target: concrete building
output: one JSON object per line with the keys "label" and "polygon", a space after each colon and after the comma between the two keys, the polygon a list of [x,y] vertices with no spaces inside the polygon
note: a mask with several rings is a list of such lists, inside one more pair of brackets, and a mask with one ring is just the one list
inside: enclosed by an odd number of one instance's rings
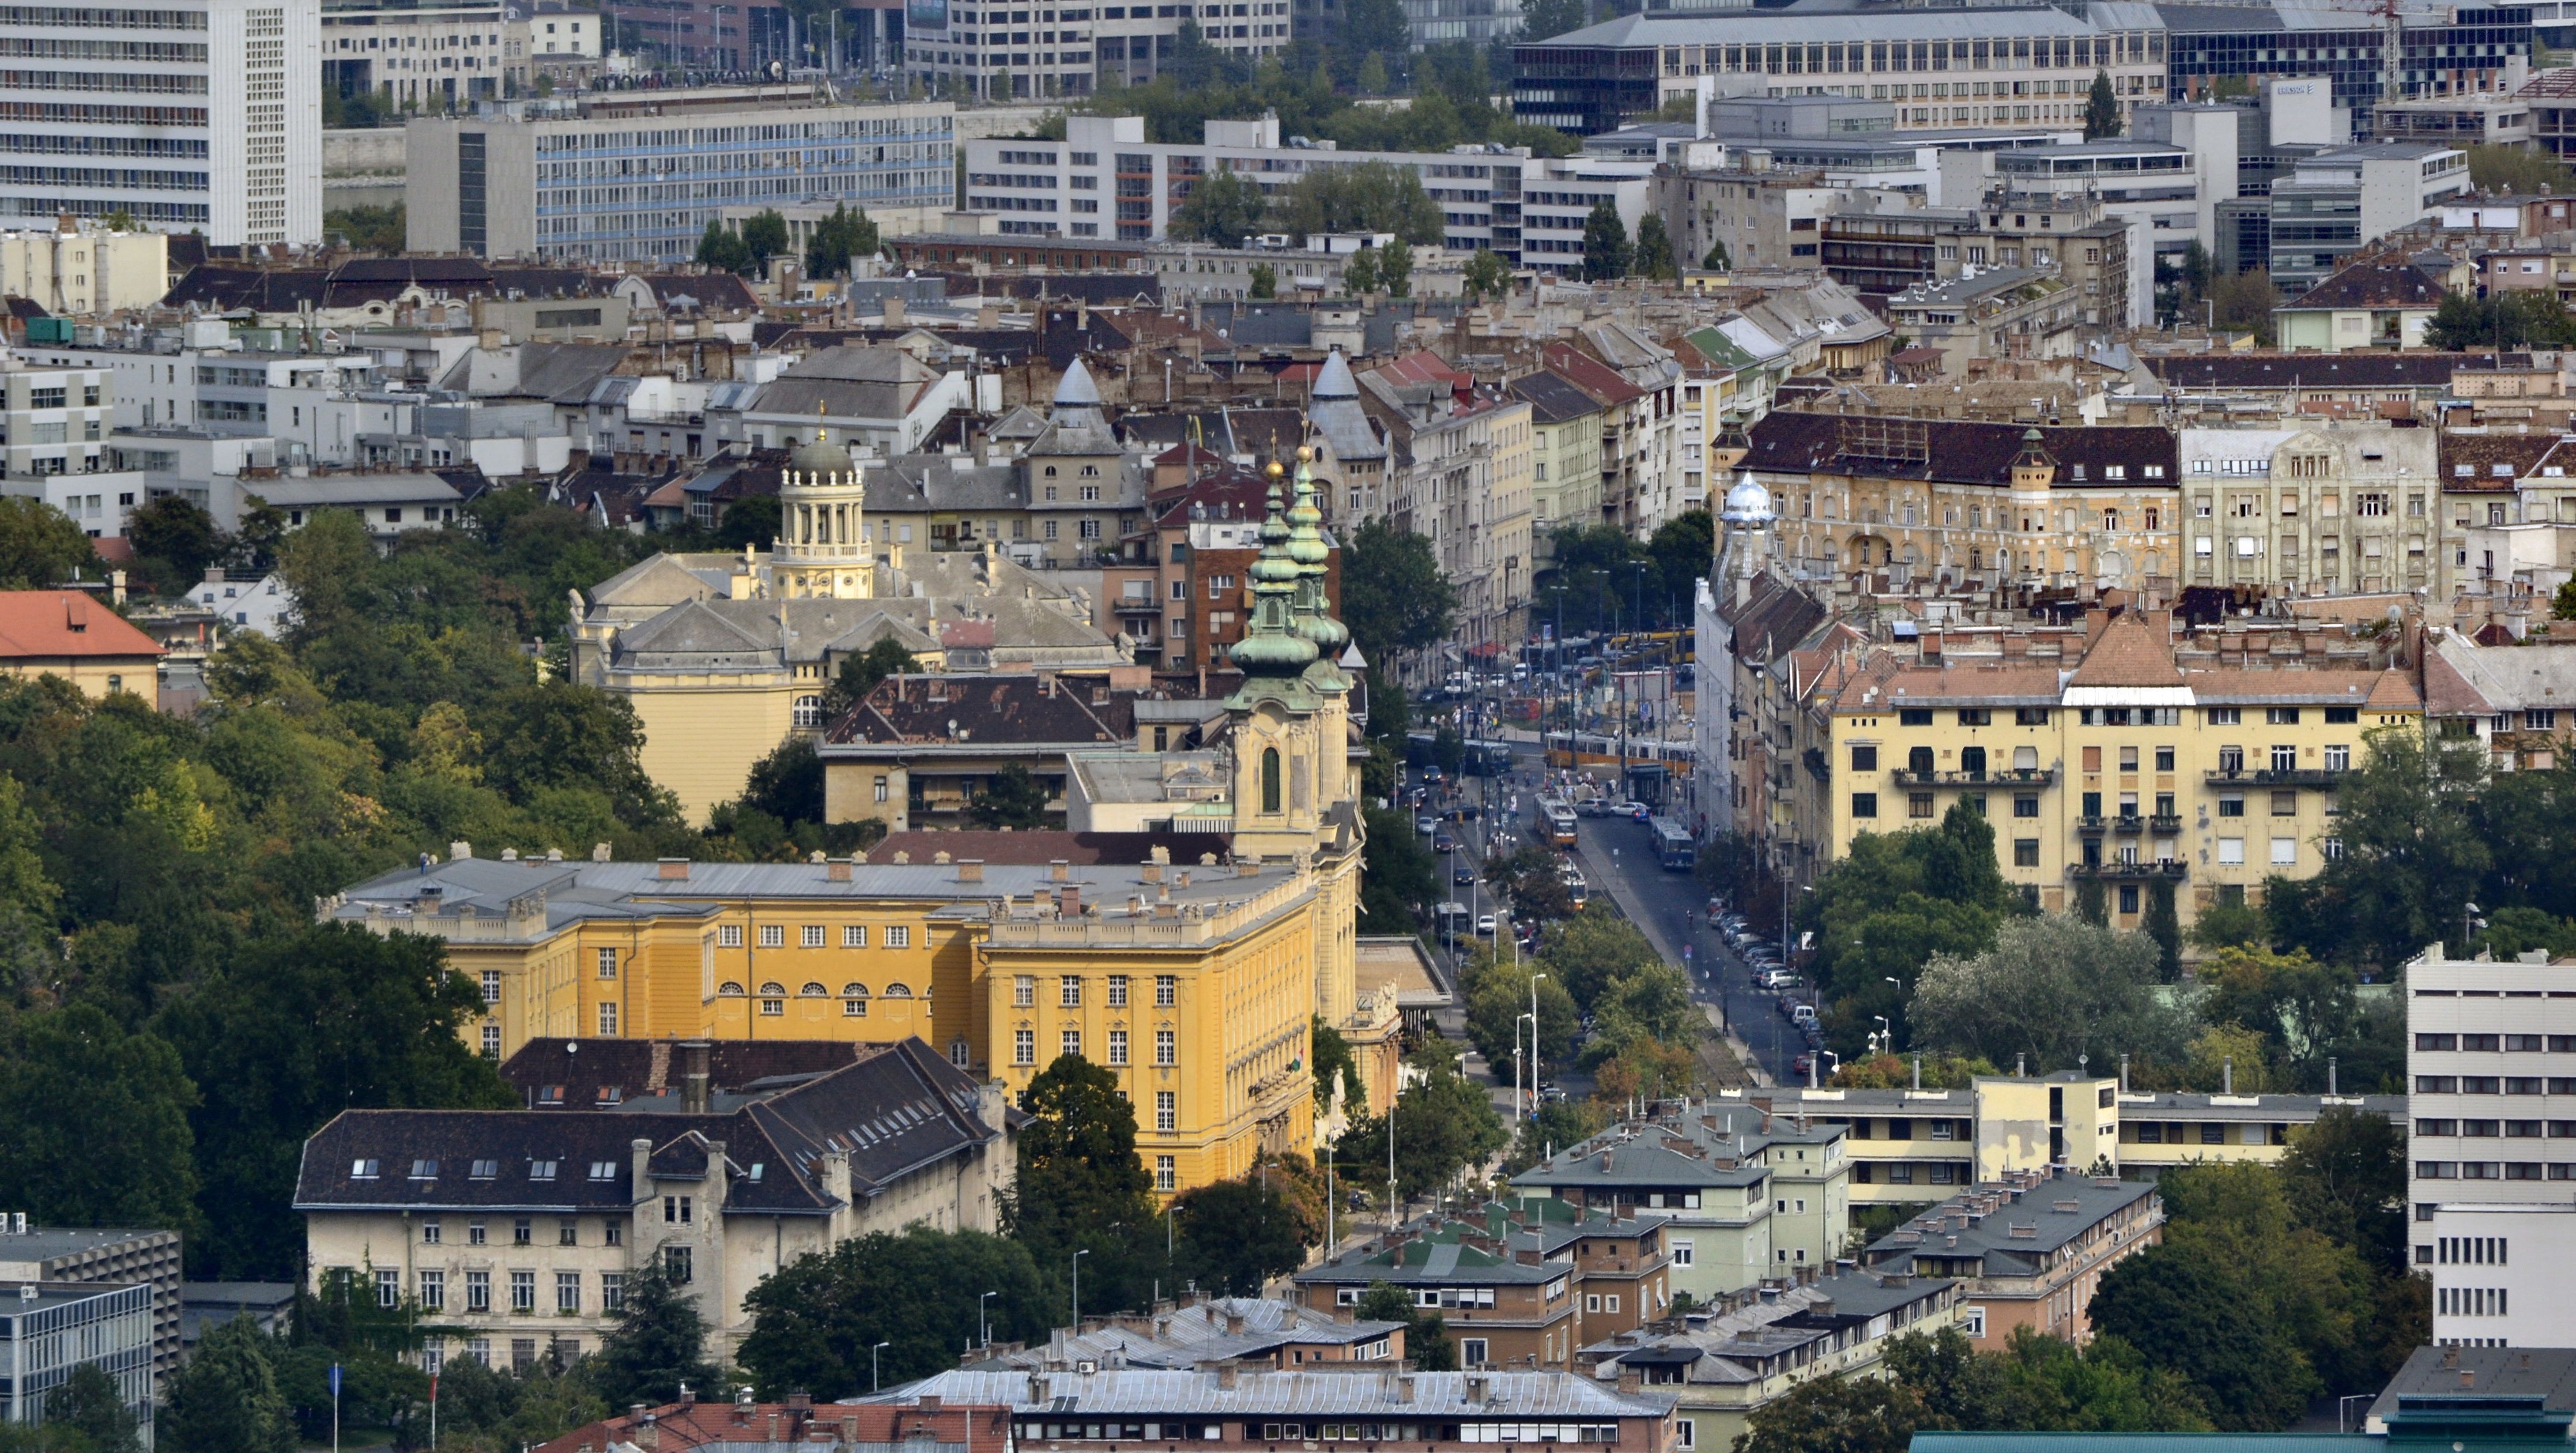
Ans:
{"label": "concrete building", "polygon": [[1531,405],[1516,397],[1477,389],[1431,354],[1417,352],[1357,376],[1361,403],[1384,430],[1393,466],[1385,489],[1384,514],[1395,526],[1427,539],[1458,592],[1459,637],[1470,644],[1516,644],[1524,635],[1533,576],[1531,498],[1534,445]]}
{"label": "concrete building", "polygon": [[2083,17],[2057,10],[2016,8],[1799,14],[1743,10],[1626,16],[1549,39],[1516,44],[1515,116],[1584,136],[1610,131],[1656,109],[1673,96],[1698,92],[1706,75],[1727,92],[1832,94],[1895,102],[1898,128],[2004,125],[2045,127],[2080,122],[2092,77],[2107,72],[2124,107],[2165,99],[2165,24],[2151,4],[2094,5]]}
{"label": "concrete building", "polygon": [[[72,1287],[135,1288],[143,1291],[140,1326],[117,1334],[122,1345],[142,1350],[145,1375],[139,1391],[153,1399],[177,1367],[181,1351],[182,1313],[181,1238],[173,1231],[31,1228],[23,1214],[15,1214],[0,1239],[0,1282],[36,1285],[42,1295],[49,1290]],[[103,1317],[109,1325],[123,1325],[131,1298],[121,1296],[111,1305],[91,1305],[64,1317],[74,1322]],[[134,1364],[128,1358],[115,1368],[132,1401]],[[6,1292],[0,1292],[0,1313],[10,1306]]]}
{"label": "concrete building", "polygon": [[1276,54],[1287,46],[1291,31],[1290,0],[1250,0],[1246,3],[1218,3],[1021,10],[959,8],[944,0],[908,6],[902,51],[904,69],[928,83],[933,94],[996,102],[1091,95],[1098,77],[1109,76],[1122,86],[1154,80],[1174,53],[1183,23],[1194,23],[1207,44],[1248,61]]}
{"label": "concrete building", "polygon": [[1862,1263],[1875,1272],[1955,1279],[1961,1283],[1958,1326],[1980,1350],[2002,1349],[2020,1328],[2082,1344],[2090,1339],[2089,1303],[2104,1271],[2160,1241],[2166,1214],[2153,1184],[2084,1176],[2060,1167],[2049,1171],[2013,1173],[1933,1206],[1868,1248]]}
{"label": "concrete building", "polygon": [[2076,353],[2084,311],[2077,293],[2051,269],[2001,266],[1942,282],[1918,284],[1887,300],[1888,325],[1916,341],[1914,346],[1938,350],[1943,374],[1960,377],[1977,361],[2036,361],[2072,357]]}
{"label": "concrete building", "polygon": [[150,231],[113,231],[88,221],[79,221],[68,231],[58,225],[39,230],[0,232],[0,292],[34,301],[58,317],[152,307],[169,290],[168,235]]}
{"label": "concrete building", "polygon": [[[2154,7],[2166,32],[2168,89],[2175,100],[2210,100],[2223,81],[2250,82],[2267,93],[2286,83],[2297,87],[2319,121],[2336,112],[2350,117],[2347,138],[2310,134],[2319,143],[2370,135],[2373,114],[2382,101],[2512,91],[2523,83],[2534,59],[2533,11],[2517,8],[2404,3],[2393,8],[2402,50],[2393,66],[2385,54],[2389,28],[2381,16],[2282,0],[2212,10],[2183,5]],[[2382,86],[2393,71],[2402,95],[2385,97]]]}
{"label": "concrete building", "polygon": [[2291,175],[2274,183],[2270,195],[2270,260],[2276,283],[2293,297],[2322,281],[2362,247],[2433,212],[2445,200],[2469,189],[2466,153],[2454,146],[2417,142],[2376,142],[2325,149],[2299,159]]}
{"label": "concrete building", "polygon": [[2565,1295],[2567,1270],[2576,1254],[2576,1203],[2439,1203],[2428,1222],[2414,1222],[2414,1265],[2432,1281],[2432,1344],[2438,1347],[2566,1348],[2576,1343],[2576,1318]]}
{"label": "concrete building", "polygon": [[410,122],[406,143],[409,243],[412,251],[577,261],[685,260],[726,205],[752,200],[843,201],[860,210],[954,204],[955,117],[947,102],[853,106],[765,96],[750,88],[712,88],[503,103],[474,118],[424,118]]}
{"label": "concrete building", "polygon": [[414,6],[342,1],[323,10],[320,32],[324,87],[343,99],[371,95],[397,111],[473,109],[474,103],[519,95],[529,80],[525,54],[525,23],[516,8],[494,3],[445,3]]}
{"label": "concrete building", "polygon": [[427,1359],[459,1354],[524,1370],[548,1354],[568,1360],[592,1349],[615,1323],[630,1276],[657,1261],[683,1284],[726,1349],[747,1329],[743,1295],[790,1260],[864,1235],[916,1226],[993,1232],[1014,1173],[1016,1124],[999,1085],[975,1081],[916,1037],[904,1037],[845,1067],[792,1083],[749,1086],[718,1104],[708,1092],[702,1041],[675,1046],[684,1063],[679,1093],[624,1101],[620,1113],[344,1111],[306,1144],[293,1206],[306,1220],[311,1287],[336,1273],[354,1274],[387,1307],[411,1300],[443,1327]]}
{"label": "concrete building", "polygon": [[45,1423],[48,1401],[81,1366],[96,1366],[113,1381],[125,1410],[135,1419],[142,1448],[153,1447],[154,1410],[158,1395],[153,1348],[153,1287],[80,1283],[11,1282],[0,1277],[0,1365],[10,1369],[10,1376],[0,1383],[0,1423],[25,1427]]}
{"label": "concrete building", "polygon": [[2527,150],[2534,139],[2534,102],[2518,93],[2491,92],[2415,99],[2379,104],[2374,113],[2376,139],[2463,148],[2475,145],[2495,145]]}
{"label": "concrete building", "polygon": [[169,10],[37,10],[13,23],[9,44],[17,56],[43,58],[53,67],[0,72],[0,103],[8,107],[14,129],[0,141],[0,154],[17,163],[0,169],[0,220],[45,226],[64,216],[94,221],[121,214],[154,231],[200,231],[210,245],[315,244],[322,240],[319,0],[182,0]]}
{"label": "concrete building", "polygon": [[1602,485],[1601,463],[1604,405],[1569,380],[1544,370],[1512,381],[1506,386],[1513,396],[1530,404],[1533,441],[1531,501],[1532,569],[1543,569],[1552,553],[1554,533],[1560,525],[1587,526],[1599,520]]}
{"label": "concrete building", "polygon": [[2442,544],[2434,500],[2438,437],[2434,431],[2321,421],[2291,429],[2216,429],[2186,427],[2177,431],[2183,473],[2177,518],[2184,521],[2183,579],[2189,586],[2248,587],[2269,595],[2327,595],[2415,589],[2431,583]]}
{"label": "concrete building", "polygon": [[2556,692],[2563,683],[2576,689],[2576,649],[2563,642],[2520,644],[2507,631],[2496,646],[2480,645],[2477,633],[2445,629],[2427,642],[2424,659],[2427,714],[2433,731],[2441,740],[2483,747],[2491,771],[2537,770],[2555,766],[2569,749],[2567,734],[2576,728],[2576,714]]}
{"label": "concrete building", "polygon": [[2523,1206],[2567,1201],[2566,1182],[2576,1179],[2576,1147],[2559,1144],[2571,1126],[2552,1117],[2568,1112],[2561,1097],[2576,1096],[2576,1078],[2552,1076],[2557,1054],[2576,1051],[2576,1019],[2548,995],[2564,982],[2568,964],[2539,949],[2512,961],[2454,959],[2437,943],[2406,964],[2411,1129],[2410,1226],[2417,1265],[2439,1265],[2439,1246],[2430,1239],[2437,1214],[2450,1203]]}

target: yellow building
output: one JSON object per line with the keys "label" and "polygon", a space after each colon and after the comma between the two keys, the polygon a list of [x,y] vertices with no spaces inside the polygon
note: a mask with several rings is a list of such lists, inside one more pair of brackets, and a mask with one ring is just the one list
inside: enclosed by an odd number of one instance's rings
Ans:
{"label": "yellow building", "polygon": [[0,591],[0,674],[29,678],[55,675],[94,700],[122,692],[157,698],[157,674],[164,648],[155,640],[85,592],[68,590]]}
{"label": "yellow building", "polygon": [[780,489],[782,533],[768,553],[657,555],[573,598],[572,679],[626,697],[644,732],[641,764],[656,783],[675,792],[693,822],[742,792],[751,766],[793,734],[820,729],[822,696],[842,661],[892,639],[933,670],[1103,668],[1127,661],[1119,645],[1095,626],[1087,598],[1011,561],[989,542],[983,551],[908,550],[868,517],[863,476],[845,448],[818,437],[790,455]]}
{"label": "yellow building", "polygon": [[2367,749],[2365,733],[2387,727],[2421,727],[2422,700],[2402,672],[2337,665],[2179,667],[2164,616],[2131,611],[2102,620],[2074,657],[2029,654],[1988,665],[1894,664],[1854,673],[1833,705],[1829,795],[1831,854],[1845,855],[1858,834],[1928,826],[1961,799],[1991,819],[2003,874],[2043,910],[2064,911],[2087,879],[2101,884],[2113,926],[2141,928],[2153,896],[2170,888],[2185,925],[2211,903],[2257,900],[2267,876],[2311,877],[2340,852],[2336,787]]}
{"label": "yellow building", "polygon": [[463,1031],[496,1058],[539,1036],[897,1041],[917,1035],[970,1075],[1017,1092],[1061,1054],[1079,1055],[1116,1073],[1137,1112],[1140,1154],[1165,1193],[1241,1173],[1263,1153],[1313,1147],[1312,1026],[1317,1016],[1392,1054],[1386,1007],[1360,1004],[1354,983],[1361,832],[1346,679],[1333,663],[1349,637],[1322,606],[1323,542],[1309,472],[1301,466],[1293,507],[1277,487],[1253,572],[1254,624],[1234,655],[1245,674],[1213,745],[1227,779],[1232,824],[1193,863],[1156,848],[1141,862],[1113,864],[1031,860],[1048,833],[1013,834],[1033,851],[1015,864],[960,860],[736,864],[609,861],[604,844],[587,863],[509,853],[482,859],[460,842],[447,857],[383,875],[318,904],[320,918],[443,939],[451,967],[480,985],[488,1013]]}

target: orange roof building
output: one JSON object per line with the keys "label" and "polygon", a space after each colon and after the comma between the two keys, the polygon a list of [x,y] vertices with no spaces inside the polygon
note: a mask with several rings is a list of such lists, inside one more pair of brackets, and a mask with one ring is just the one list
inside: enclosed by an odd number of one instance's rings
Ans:
{"label": "orange roof building", "polygon": [[0,591],[0,671],[23,678],[50,675],[64,679],[95,700],[124,691],[158,703],[158,666],[165,649],[153,638],[86,593],[73,590]]}

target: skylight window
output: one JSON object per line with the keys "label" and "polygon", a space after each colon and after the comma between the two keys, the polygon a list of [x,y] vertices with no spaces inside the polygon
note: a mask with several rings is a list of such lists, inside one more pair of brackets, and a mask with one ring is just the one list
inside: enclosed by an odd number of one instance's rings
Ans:
{"label": "skylight window", "polygon": [[433,1179],[438,1175],[439,1163],[436,1159],[416,1159],[412,1164],[409,1178],[418,1180]]}
{"label": "skylight window", "polygon": [[591,1161],[589,1169],[589,1177],[592,1181],[601,1182],[613,1181],[616,1177],[616,1165],[614,1161]]}
{"label": "skylight window", "polygon": [[470,1178],[476,1180],[490,1180],[496,1178],[498,1171],[498,1161],[494,1159],[476,1159],[471,1162]]}
{"label": "skylight window", "polygon": [[541,1085],[538,1090],[538,1101],[539,1105],[560,1106],[564,1102],[564,1087],[560,1085]]}
{"label": "skylight window", "polygon": [[550,1182],[556,1179],[558,1163],[555,1159],[536,1159],[530,1161],[529,1176],[532,1181]]}
{"label": "skylight window", "polygon": [[765,1163],[756,1163],[749,1167],[748,1178],[751,1183],[758,1184],[763,1180],[765,1169]]}
{"label": "skylight window", "polygon": [[355,1180],[373,1180],[379,1176],[379,1161],[375,1159],[356,1159],[352,1163],[351,1178]]}

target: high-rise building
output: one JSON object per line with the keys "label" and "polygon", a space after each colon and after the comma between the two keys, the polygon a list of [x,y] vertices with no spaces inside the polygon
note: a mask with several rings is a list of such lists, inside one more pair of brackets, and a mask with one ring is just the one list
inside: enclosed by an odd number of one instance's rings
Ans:
{"label": "high-rise building", "polygon": [[321,233],[319,0],[171,0],[159,8],[20,7],[0,44],[11,62],[0,79],[0,220],[124,217],[154,230],[202,233],[209,244],[317,243]]}

